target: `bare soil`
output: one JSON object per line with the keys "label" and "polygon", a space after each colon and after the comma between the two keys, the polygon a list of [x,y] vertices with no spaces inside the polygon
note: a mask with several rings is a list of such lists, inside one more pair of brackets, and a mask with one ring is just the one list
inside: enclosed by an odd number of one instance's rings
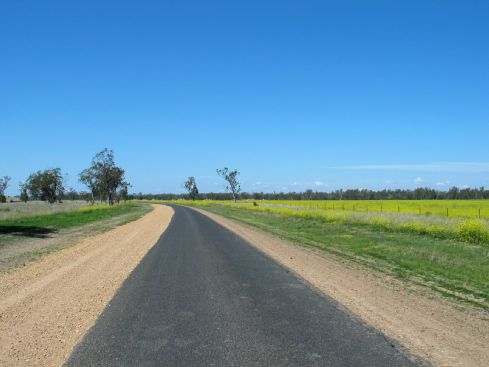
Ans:
{"label": "bare soil", "polygon": [[167,228],[173,215],[173,210],[167,206],[155,205],[154,210],[138,220],[121,226],[107,232],[85,239],[72,246],[50,254],[21,268],[14,268],[0,274],[0,366],[58,366],[62,364],[85,333],[94,323],[122,283]]}
{"label": "bare soil", "polygon": [[378,330],[410,353],[435,366],[489,366],[489,315],[486,311],[450,300],[446,299],[426,288],[410,284],[345,261],[332,255],[314,251],[275,237],[269,234],[203,210],[196,209],[246,240],[258,249],[295,273],[311,285],[336,301],[350,312]]}

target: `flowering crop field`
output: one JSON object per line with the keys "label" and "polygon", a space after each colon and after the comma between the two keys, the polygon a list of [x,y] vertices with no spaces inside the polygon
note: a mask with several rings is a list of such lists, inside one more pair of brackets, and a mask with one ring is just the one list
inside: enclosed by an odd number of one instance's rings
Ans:
{"label": "flowering crop field", "polygon": [[[489,200],[316,200],[312,201],[304,200],[296,200],[274,201],[269,200],[265,201],[257,201],[261,205],[278,206],[296,208],[331,210],[345,210],[349,211],[398,213],[411,214],[432,215],[450,217],[483,218],[489,218]],[[249,200],[249,204],[254,203]]]}

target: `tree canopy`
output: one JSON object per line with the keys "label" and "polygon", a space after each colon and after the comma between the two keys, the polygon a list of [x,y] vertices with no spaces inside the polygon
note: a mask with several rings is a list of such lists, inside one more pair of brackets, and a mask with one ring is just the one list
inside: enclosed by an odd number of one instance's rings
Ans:
{"label": "tree canopy", "polygon": [[216,170],[217,174],[223,178],[227,183],[226,190],[230,191],[233,197],[233,200],[236,202],[237,199],[241,190],[241,187],[237,177],[240,173],[236,170],[230,170],[226,167],[222,168],[224,169],[218,169]]}
{"label": "tree canopy", "polygon": [[123,193],[127,193],[127,189],[130,184],[125,181],[125,171],[120,167],[116,166],[113,151],[106,148],[94,156],[91,163],[91,166],[84,170],[79,175],[80,181],[88,187],[91,192],[93,202],[96,193],[101,201],[105,199],[109,205],[113,204],[118,188],[122,188]]}
{"label": "tree canopy", "polygon": [[191,176],[184,182],[184,186],[188,193],[189,197],[194,201],[199,193],[196,182],[195,177]]}
{"label": "tree canopy", "polygon": [[53,203],[62,199],[64,192],[63,178],[60,167],[42,171],[38,171],[30,175],[25,184],[25,190],[29,192],[31,198],[38,200],[48,201],[49,203]]}

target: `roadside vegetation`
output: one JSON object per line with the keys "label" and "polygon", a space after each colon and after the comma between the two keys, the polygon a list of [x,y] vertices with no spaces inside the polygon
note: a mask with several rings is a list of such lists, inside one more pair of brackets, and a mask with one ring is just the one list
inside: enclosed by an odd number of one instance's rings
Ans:
{"label": "roadside vegetation", "polygon": [[11,232],[17,232],[21,233],[24,229],[31,230],[35,228],[56,231],[62,229],[80,226],[94,222],[103,220],[118,216],[132,212],[149,212],[150,206],[132,203],[111,206],[104,205],[84,206],[77,208],[75,206],[70,210],[58,212],[34,214],[23,215],[19,215],[6,219],[0,220],[0,234],[5,234]]}
{"label": "roadside vegetation", "polygon": [[92,158],[90,165],[78,175],[78,180],[88,188],[89,192],[76,192],[72,187],[66,189],[67,177],[60,168],[50,168],[34,172],[23,182],[19,182],[19,196],[6,198],[5,194],[11,178],[7,176],[0,178],[0,271],[25,263],[41,256],[68,246],[86,237],[107,231],[115,227],[137,219],[152,210],[151,206],[139,203],[126,203],[130,184],[125,177],[125,170],[116,165],[113,150],[103,149]]}
{"label": "roadside vegetation", "polygon": [[252,202],[240,202],[236,204],[226,201],[184,201],[180,200],[167,203],[195,206],[258,228],[292,241],[302,246],[329,253],[405,280],[429,287],[444,295],[477,305],[489,311],[489,229],[487,220],[471,219],[461,217],[451,218],[410,214],[359,212],[340,209],[336,210],[324,210],[308,208],[288,208]]}
{"label": "roadside vegetation", "polygon": [[[0,220],[0,272],[39,258],[53,252],[70,246],[87,237],[106,232],[116,227],[136,220],[152,210],[152,206],[142,203],[129,203],[110,206],[106,205],[91,205],[78,201],[57,204],[48,204],[41,202],[17,203],[3,204],[7,205],[16,205],[23,206],[24,211],[16,213],[8,218]],[[26,207],[32,208],[25,212]],[[46,212],[46,205],[50,211]]]}
{"label": "roadside vegetation", "polygon": [[53,213],[68,212],[76,210],[91,205],[85,201],[79,200],[67,200],[60,203],[53,204],[43,201],[15,202],[5,203],[0,206],[0,220],[12,219],[31,216],[51,214]]}

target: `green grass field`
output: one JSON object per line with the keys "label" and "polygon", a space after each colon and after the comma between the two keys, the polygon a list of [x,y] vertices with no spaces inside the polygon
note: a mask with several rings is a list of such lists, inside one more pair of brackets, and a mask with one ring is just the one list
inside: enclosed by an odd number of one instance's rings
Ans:
{"label": "green grass field", "polygon": [[138,219],[153,209],[150,205],[139,203],[130,203],[111,206],[99,205],[69,205],[61,205],[55,204],[47,210],[41,203],[26,203],[27,205],[8,219],[0,220],[0,272],[40,258],[51,253],[68,247],[87,237],[106,232],[116,227]]}
{"label": "green grass field", "polygon": [[[487,220],[471,219],[464,216],[449,218],[441,216],[378,212],[365,212],[342,210],[317,209],[313,207],[293,208],[272,202],[259,202],[257,207],[247,201],[239,203],[203,201],[198,202],[177,201],[173,203],[200,207],[204,209],[253,226],[297,243],[303,246],[334,254],[343,258],[411,282],[429,287],[444,295],[476,305],[489,311],[489,230]],[[464,202],[458,202],[462,207]]]}
{"label": "green grass field", "polygon": [[110,206],[101,205],[87,206],[69,211],[37,214],[31,214],[23,216],[0,220],[0,234],[6,234],[10,232],[20,231],[24,229],[27,231],[36,229],[43,230],[57,231],[61,229],[75,227],[103,220],[133,212],[140,212],[141,214],[150,210],[148,206],[139,205],[132,203]]}
{"label": "green grass field", "polygon": [[29,216],[56,213],[68,212],[77,210],[83,207],[91,205],[85,201],[77,200],[66,200],[62,202],[50,204],[50,203],[43,201],[14,202],[10,203],[0,203],[0,221],[6,219],[11,219]]}

